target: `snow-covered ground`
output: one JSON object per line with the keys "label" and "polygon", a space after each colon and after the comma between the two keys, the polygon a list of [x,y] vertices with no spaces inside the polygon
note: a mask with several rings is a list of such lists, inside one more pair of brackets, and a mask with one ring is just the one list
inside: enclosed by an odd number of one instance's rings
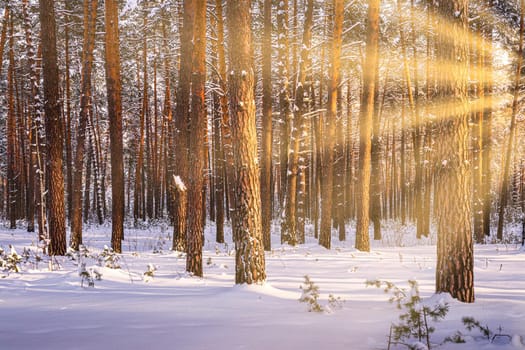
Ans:
{"label": "snow-covered ground", "polygon": [[[443,321],[432,325],[437,329],[430,338],[434,349],[512,349],[525,347],[525,253],[518,244],[495,244],[475,247],[476,303],[462,304],[442,295],[434,296],[435,252],[435,239],[414,240],[412,230],[392,224],[385,228],[385,239],[373,243],[371,253],[358,252],[353,247],[353,227],[349,227],[349,241],[339,242],[334,234],[332,251],[321,248],[311,236],[308,243],[297,247],[281,246],[277,235],[272,236],[274,249],[266,255],[267,282],[261,286],[234,286],[233,244],[214,244],[213,225],[207,225],[204,258],[204,278],[195,278],[185,273],[185,257],[180,253],[171,251],[170,230],[164,224],[140,230],[127,229],[119,269],[103,268],[103,258],[96,259],[110,241],[110,227],[85,229],[84,242],[88,250],[82,258],[59,257],[51,263],[35,245],[35,235],[19,230],[0,229],[0,245],[8,254],[10,243],[21,256],[25,248],[32,250],[21,264],[21,273],[0,273],[0,349],[192,349],[262,349],[386,349],[390,325],[397,322],[400,312],[381,289],[364,285],[366,281],[378,279],[394,282],[398,287],[408,288],[408,280],[414,279],[418,282],[422,298],[428,304],[449,301],[450,310]],[[306,274],[320,289],[320,304],[327,309],[329,293],[344,300],[341,308],[332,307],[331,312],[308,312],[307,304],[298,302]],[[508,335],[497,337],[491,342],[483,337],[478,330],[467,331],[460,320],[465,316],[472,316],[493,332]],[[94,280],[94,287],[82,286],[78,268],[83,262],[88,270],[102,273],[101,280]],[[445,338],[453,335],[458,331],[462,332],[466,344],[444,343]],[[152,277],[144,275],[149,265],[157,268]],[[402,243],[404,247],[395,247],[395,243]],[[37,255],[43,259],[37,262]]]}

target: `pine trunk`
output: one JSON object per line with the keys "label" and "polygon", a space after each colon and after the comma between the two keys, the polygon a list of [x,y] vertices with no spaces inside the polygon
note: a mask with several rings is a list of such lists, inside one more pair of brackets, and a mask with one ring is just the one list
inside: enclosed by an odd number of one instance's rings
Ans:
{"label": "pine trunk", "polygon": [[122,252],[121,243],[124,238],[124,231],[123,227],[125,202],[124,183],[123,147],[122,124],[121,81],[119,33],[118,16],[118,4],[116,0],[105,0],[105,26],[106,30],[105,39],[105,60],[106,82],[108,105],[108,114],[110,135],[111,168],[112,190],[112,236],[111,240],[113,250],[118,253]]}
{"label": "pine trunk", "polygon": [[467,160],[469,106],[468,101],[468,42],[461,39],[468,36],[468,0],[451,0],[439,3],[438,9],[441,25],[447,25],[448,33],[439,33],[437,45],[437,61],[442,62],[453,62],[452,68],[440,68],[438,72],[439,83],[438,88],[440,100],[448,102],[441,108],[441,119],[436,123],[441,137],[436,148],[437,153],[436,168],[436,210],[438,237],[437,247],[436,292],[448,292],[452,297],[464,302],[474,302],[473,253],[473,245],[471,225],[472,214],[471,209],[471,170]]}
{"label": "pine trunk", "polygon": [[262,283],[266,278],[265,261],[261,222],[260,181],[259,177],[255,115],[254,90],[254,72],[252,66],[251,20],[250,1],[246,0],[228,2],[227,9],[231,71],[229,78],[229,97],[231,116],[231,126],[235,177],[234,182],[234,204],[235,218],[233,228],[233,233],[236,249],[236,284],[242,284]]}
{"label": "pine trunk", "polygon": [[60,115],[59,88],[59,74],[57,62],[56,35],[54,0],[40,0],[40,16],[42,49],[44,92],[45,125],[47,141],[48,172],[49,176],[48,191],[48,216],[50,240],[49,255],[65,255],[67,246],[66,237],[64,194],[64,180],[62,171],[63,141],[62,121]]}

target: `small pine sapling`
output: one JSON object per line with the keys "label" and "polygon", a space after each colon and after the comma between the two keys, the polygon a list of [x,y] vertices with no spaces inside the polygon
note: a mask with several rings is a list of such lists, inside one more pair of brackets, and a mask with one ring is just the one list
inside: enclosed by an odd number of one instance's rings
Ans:
{"label": "small pine sapling", "polygon": [[472,317],[464,317],[463,316],[462,321],[465,327],[468,331],[471,331],[475,329],[478,329],[484,337],[489,341],[492,335],[492,332],[487,325],[483,326],[480,322]]}
{"label": "small pine sapling", "polygon": [[0,247],[0,268],[9,275],[10,272],[14,272],[17,273],[21,272],[20,264],[22,261],[22,256],[20,256],[12,245],[9,245],[10,251],[9,255]]}
{"label": "small pine sapling", "polygon": [[105,245],[103,250],[99,255],[99,264],[102,265],[102,264],[106,267],[114,269],[120,269],[121,267],[119,264],[120,256],[114,252],[113,249]]}
{"label": "small pine sapling", "polygon": [[144,275],[147,279],[145,280],[148,281],[151,277],[151,280],[154,276],[156,271],[157,271],[157,267],[154,264],[150,263],[147,265],[147,269],[144,273]]}
{"label": "small pine sapling", "polygon": [[503,340],[504,343],[511,343],[512,337],[508,334],[504,334],[502,327],[498,327],[498,332],[496,333],[489,329],[488,325],[483,326],[480,322],[472,317],[462,317],[462,321],[468,331],[471,331],[475,329],[479,330],[484,337],[492,343]]}
{"label": "small pine sapling", "polygon": [[332,294],[329,294],[328,298],[328,302],[327,309],[329,309],[331,311],[342,309],[344,301],[341,297],[337,296],[337,297]]}
{"label": "small pine sapling", "polygon": [[[399,316],[399,323],[392,325],[391,334],[389,337],[389,344],[395,344],[404,345],[411,349],[421,349],[423,345],[427,349],[431,349],[430,336],[436,329],[428,324],[430,320],[437,322],[445,317],[449,310],[448,303],[440,303],[430,306],[423,304],[420,296],[419,287],[417,281],[409,280],[409,292],[396,286],[392,282],[376,280],[366,282],[366,286],[374,286],[380,288],[384,286],[385,293],[392,292],[392,297],[388,300],[392,303],[396,303],[397,308],[404,311]],[[411,341],[414,338],[415,342]]]}
{"label": "small pine sapling", "polygon": [[88,282],[88,287],[93,287],[94,289],[96,279],[98,281],[102,279],[102,274],[98,271],[95,269],[91,268],[87,269],[85,263],[81,263],[79,269],[79,275],[81,278],[81,285],[82,289],[84,286],[84,282]]}
{"label": "small pine sapling", "polygon": [[303,276],[305,279],[304,284],[299,288],[303,291],[299,301],[307,304],[309,312],[323,312],[324,310],[322,306],[320,305],[318,301],[320,293],[319,292],[319,287],[310,279],[308,275]]}

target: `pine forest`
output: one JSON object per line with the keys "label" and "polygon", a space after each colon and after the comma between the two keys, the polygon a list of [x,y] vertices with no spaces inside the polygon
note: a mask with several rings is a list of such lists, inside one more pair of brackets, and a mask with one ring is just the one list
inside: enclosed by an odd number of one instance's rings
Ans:
{"label": "pine forest", "polygon": [[183,349],[320,349],[525,349],[523,292],[525,288],[525,97],[524,62],[525,0],[0,0],[0,315],[10,324],[0,331],[0,349],[115,349],[170,348]]}

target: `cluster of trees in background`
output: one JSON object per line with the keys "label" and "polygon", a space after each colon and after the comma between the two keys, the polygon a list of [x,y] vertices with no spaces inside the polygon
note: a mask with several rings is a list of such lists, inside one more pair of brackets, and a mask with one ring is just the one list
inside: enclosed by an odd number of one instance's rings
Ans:
{"label": "cluster of trees in background", "polygon": [[82,242],[82,222],[96,221],[101,225],[111,217],[113,250],[120,252],[126,217],[136,225],[166,218],[174,225],[173,248],[187,252],[187,270],[202,276],[203,229],[207,219],[215,222],[217,242],[224,242],[224,223],[230,221],[237,250],[236,282],[249,283],[264,280],[264,250],[271,250],[271,222],[279,223],[282,243],[303,244],[308,222],[320,244],[330,250],[333,228],[337,229],[339,239],[344,241],[350,225],[355,222],[357,250],[369,251],[369,225],[373,225],[373,239],[381,239],[381,224],[388,220],[417,224],[417,238],[428,236],[433,222],[438,231],[437,291],[446,291],[462,301],[473,301],[472,244],[485,242],[491,235],[503,240],[504,222],[517,221],[525,211],[525,143],[516,142],[524,135],[520,102],[523,43],[523,1],[511,0],[367,0],[281,0],[225,1],[220,0],[62,1],[4,0],[0,42],[0,85],[3,97],[0,116],[6,137],[1,139],[0,211],[13,228],[23,222],[31,232],[37,227],[40,239],[49,241],[49,254],[62,255],[66,250],[66,224],[71,225],[70,246],[76,250]]}

